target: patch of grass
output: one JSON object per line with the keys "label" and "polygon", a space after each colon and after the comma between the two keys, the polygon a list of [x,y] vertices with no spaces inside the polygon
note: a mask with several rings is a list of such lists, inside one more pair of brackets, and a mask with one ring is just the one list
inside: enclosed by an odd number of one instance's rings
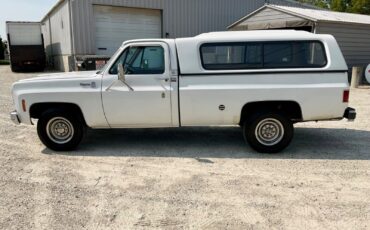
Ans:
{"label": "patch of grass", "polygon": [[0,60],[0,65],[9,65],[10,64],[9,60]]}

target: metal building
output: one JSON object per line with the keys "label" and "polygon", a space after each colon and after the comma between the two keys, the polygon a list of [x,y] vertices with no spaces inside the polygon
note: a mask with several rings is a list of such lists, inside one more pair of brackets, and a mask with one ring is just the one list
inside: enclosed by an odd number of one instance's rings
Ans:
{"label": "metal building", "polygon": [[340,47],[350,69],[354,66],[358,66],[363,67],[370,63],[370,16],[357,14],[336,12],[323,10],[311,9],[306,9],[294,7],[273,5],[266,5],[240,19],[229,26],[228,30],[247,30],[270,29],[293,29],[304,30],[316,33],[333,35],[336,39]]}
{"label": "metal building", "polygon": [[[252,12],[265,4],[265,0],[256,0],[252,1],[244,0],[60,0],[42,20],[42,29],[49,63],[53,64],[56,69],[67,71],[74,70],[76,56],[87,55],[111,55],[127,39],[165,37],[173,38],[191,36],[210,31],[223,31],[234,21],[246,14]],[[272,0],[273,4],[296,6],[300,4],[290,0]]]}

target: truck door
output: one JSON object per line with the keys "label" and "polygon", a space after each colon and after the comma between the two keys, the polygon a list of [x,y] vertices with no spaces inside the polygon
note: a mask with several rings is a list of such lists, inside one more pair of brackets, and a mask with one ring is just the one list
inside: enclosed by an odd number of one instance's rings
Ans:
{"label": "truck door", "polygon": [[[105,115],[109,124],[112,128],[116,127],[127,128],[131,127],[135,128],[142,127],[172,127],[171,110],[171,86],[169,66],[169,48],[165,43],[159,42],[147,43],[133,44],[126,47],[106,72],[103,77],[102,94],[102,99]],[[121,62],[125,70],[125,75],[127,86],[118,80],[118,66]]]}

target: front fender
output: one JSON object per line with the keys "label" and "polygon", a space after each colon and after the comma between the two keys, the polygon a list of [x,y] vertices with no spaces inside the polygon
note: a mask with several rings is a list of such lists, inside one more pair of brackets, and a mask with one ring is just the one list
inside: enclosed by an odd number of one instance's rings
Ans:
{"label": "front fender", "polygon": [[[59,80],[32,82],[23,82],[15,83],[12,90],[15,107],[19,115],[20,122],[26,124],[32,124],[30,113],[31,106],[38,103],[68,103],[77,105],[81,110],[87,125],[93,128],[104,128],[109,127],[104,115],[101,98],[101,79],[95,78],[90,79]],[[91,81],[95,82],[95,87],[84,87],[79,84],[83,82],[91,82]],[[25,100],[25,111],[22,107],[22,100]]]}

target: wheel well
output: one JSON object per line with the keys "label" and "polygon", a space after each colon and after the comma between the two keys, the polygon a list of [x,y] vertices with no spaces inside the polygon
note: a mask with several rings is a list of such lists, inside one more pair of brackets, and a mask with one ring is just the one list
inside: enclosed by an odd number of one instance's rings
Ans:
{"label": "wheel well", "polygon": [[81,117],[85,124],[86,124],[82,111],[78,105],[71,103],[37,103],[30,106],[30,117],[32,118],[39,119],[44,112],[51,109],[59,109],[67,111],[72,113]]}
{"label": "wheel well", "polygon": [[238,124],[242,125],[247,118],[255,112],[268,111],[281,112],[289,116],[289,118],[293,121],[301,121],[303,118],[301,108],[299,104],[297,102],[293,101],[263,101],[259,102],[253,102],[245,104],[243,108],[242,107],[240,123]]}

